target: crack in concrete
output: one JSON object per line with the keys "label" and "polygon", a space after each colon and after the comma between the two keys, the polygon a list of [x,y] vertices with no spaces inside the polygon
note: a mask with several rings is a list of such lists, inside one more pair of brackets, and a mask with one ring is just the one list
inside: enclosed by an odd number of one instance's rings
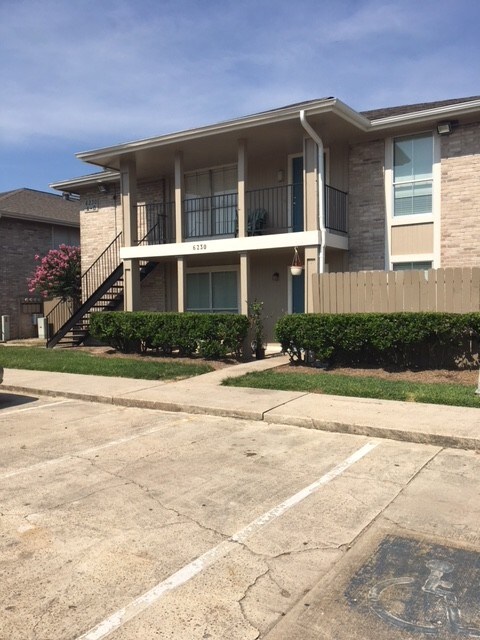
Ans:
{"label": "crack in concrete", "polygon": [[246,588],[242,596],[238,601],[238,603],[242,617],[253,630],[257,632],[257,635],[251,640],[257,640],[261,635],[261,631],[253,623],[249,618],[245,608],[245,601],[252,589],[256,588],[255,587],[261,579],[269,574],[270,568],[266,562],[267,566],[265,571],[256,576],[253,582],[250,583]]}
{"label": "crack in concrete", "polygon": [[[152,489],[145,485],[129,477],[122,475],[120,471],[116,472],[110,471],[102,467],[96,460],[88,459],[92,466],[93,466],[113,477],[126,481],[124,486],[132,485],[137,487],[166,512],[170,512],[177,516],[177,518],[184,518],[183,524],[189,522],[194,524],[204,531],[208,531],[220,537],[224,540],[229,538],[230,536],[212,527],[209,527],[198,520],[187,514],[183,513],[176,509],[167,505],[160,501],[159,497],[154,494]],[[178,520],[175,524],[182,522]]]}
{"label": "crack in concrete", "polygon": [[53,605],[58,599],[58,597],[52,597],[45,605],[44,611],[40,614],[36,614],[39,616],[32,629],[33,637],[38,639],[38,627],[42,624],[45,617],[49,614],[51,609]]}
{"label": "crack in concrete", "polygon": [[385,513],[387,510],[418,476],[430,463],[434,461],[436,457],[442,453],[445,449],[442,447],[435,452],[422,464],[419,467],[411,476],[408,480],[376,515],[356,534],[348,544],[348,548],[352,547],[360,538],[363,535],[375,525],[380,518],[386,518]]}

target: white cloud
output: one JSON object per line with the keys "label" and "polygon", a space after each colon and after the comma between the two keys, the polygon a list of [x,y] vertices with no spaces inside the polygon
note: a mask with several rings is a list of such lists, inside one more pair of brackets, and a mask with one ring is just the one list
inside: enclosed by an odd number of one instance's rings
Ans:
{"label": "white cloud", "polygon": [[[9,145],[28,145],[47,138],[84,140],[89,148],[198,125],[314,97],[335,95],[355,107],[363,108],[480,92],[474,88],[478,81],[476,64],[465,64],[465,44],[471,59],[479,54],[472,11],[478,16],[479,10],[472,0],[458,0],[455,4],[440,0],[390,2],[350,0],[298,0],[294,3],[278,0],[161,0],[75,0],[2,0],[0,7],[0,79],[2,90],[0,105],[0,141]],[[453,40],[462,27],[462,39]]]}

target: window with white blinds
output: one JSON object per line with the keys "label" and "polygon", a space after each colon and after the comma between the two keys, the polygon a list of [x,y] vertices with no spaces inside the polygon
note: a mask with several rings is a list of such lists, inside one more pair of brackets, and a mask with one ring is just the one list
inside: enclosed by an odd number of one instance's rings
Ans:
{"label": "window with white blinds", "polygon": [[394,216],[402,216],[420,214],[432,214],[433,170],[433,134],[423,134],[417,136],[394,139],[394,165],[393,169],[394,191]]}

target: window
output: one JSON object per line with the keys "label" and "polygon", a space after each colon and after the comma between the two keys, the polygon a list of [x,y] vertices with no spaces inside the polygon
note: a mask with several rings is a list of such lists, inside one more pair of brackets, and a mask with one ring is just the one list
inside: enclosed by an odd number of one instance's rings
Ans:
{"label": "window", "polygon": [[237,195],[237,174],[236,167],[226,167],[200,172],[185,175],[185,198],[186,237],[201,237],[234,235],[236,227]]}
{"label": "window", "polygon": [[395,139],[394,144],[394,165],[393,170],[394,192],[394,216],[401,216],[417,214],[432,214],[433,150],[433,137],[430,133],[412,137]]}
{"label": "window", "polygon": [[393,271],[410,270],[427,270],[432,268],[432,263],[433,262],[429,261],[409,262],[393,263]]}
{"label": "window", "polygon": [[232,313],[238,313],[237,275],[237,271],[230,270],[228,271],[207,271],[187,273],[186,280],[186,305],[187,311],[201,312]]}

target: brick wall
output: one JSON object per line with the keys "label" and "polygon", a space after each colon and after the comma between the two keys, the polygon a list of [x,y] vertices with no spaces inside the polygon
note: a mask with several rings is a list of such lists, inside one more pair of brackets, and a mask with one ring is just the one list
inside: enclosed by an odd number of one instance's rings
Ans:
{"label": "brick wall", "polygon": [[442,177],[441,192],[441,267],[476,266],[480,265],[480,122],[456,128],[451,135],[441,138],[441,173]]}
{"label": "brick wall", "polygon": [[166,311],[166,289],[165,268],[165,264],[158,264],[156,268],[149,274],[141,284],[141,309],[145,311]]}
{"label": "brick wall", "polygon": [[[112,184],[108,193],[104,194],[99,193],[97,188],[81,194],[81,210],[80,214],[82,259],[82,273],[88,268],[122,230],[122,211],[118,185],[114,188]],[[138,184],[138,192],[137,196],[138,204],[163,201],[164,185],[163,179],[155,182],[142,183]],[[95,201],[98,206],[97,210],[86,211],[86,201]],[[139,226],[142,230],[145,224],[139,220]]]}
{"label": "brick wall", "polygon": [[[121,200],[119,196],[119,186],[112,186],[107,194],[102,194],[95,188],[88,192],[82,193],[82,208],[80,213],[82,260],[82,274],[86,271],[122,230],[122,217]],[[164,268],[160,264],[145,280],[141,286],[141,310],[165,310],[165,277]],[[140,183],[137,190],[137,201],[139,205],[146,203],[162,202],[164,197],[164,182],[161,180],[156,182]],[[146,234],[145,220],[139,219],[139,238]],[[97,210],[86,210],[87,202],[95,202],[98,206]]]}
{"label": "brick wall", "polygon": [[349,231],[349,262],[348,269],[352,271],[367,270],[383,270],[385,266],[385,213],[384,168],[385,148],[383,139],[351,146],[349,158],[349,178],[348,201]]}
{"label": "brick wall", "polygon": [[[25,297],[32,297],[27,286],[27,280],[34,272],[36,265],[34,258],[35,254],[44,255],[52,248],[54,235],[52,225],[18,220],[1,216],[0,221],[0,315],[10,315],[10,339],[36,337],[36,327],[32,325],[31,313],[22,313],[21,302]],[[71,237],[70,228],[66,227],[56,226],[62,236],[62,230],[69,231]]]}

